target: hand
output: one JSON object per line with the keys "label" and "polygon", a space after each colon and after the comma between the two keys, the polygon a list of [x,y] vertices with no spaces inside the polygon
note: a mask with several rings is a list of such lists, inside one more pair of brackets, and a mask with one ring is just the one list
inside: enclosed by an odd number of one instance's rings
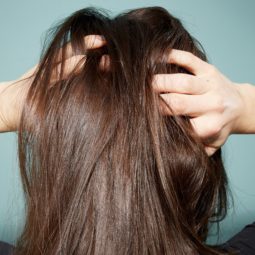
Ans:
{"label": "hand", "polygon": [[195,75],[185,74],[158,74],[154,76],[153,87],[158,92],[165,92],[165,94],[161,94],[162,99],[173,109],[173,114],[163,106],[163,114],[189,115],[192,126],[204,143],[206,152],[210,156],[215,153],[217,149],[223,145],[230,134],[235,131],[237,123],[242,115],[242,110],[244,107],[244,101],[238,86],[225,77],[222,73],[213,66],[203,61],[199,58],[188,52],[177,50],[172,50],[169,56],[169,62],[183,67]]}
{"label": "hand", "polygon": [[[0,132],[8,132],[17,130],[19,124],[19,120],[24,100],[28,90],[33,80],[35,74],[38,68],[38,65],[36,65],[17,80],[9,82],[1,83],[0,88]],[[65,66],[64,75],[67,75],[80,63],[81,59],[85,60],[84,55],[74,56],[73,55],[72,49],[70,44],[67,44],[66,47],[67,58]],[[98,35],[89,35],[84,37],[85,43],[88,49],[98,48],[104,45],[105,43],[104,39]],[[61,57],[61,48],[60,50],[60,55]]]}
{"label": "hand", "polygon": [[[73,51],[70,43],[66,43],[68,44],[65,46],[66,54],[66,59],[65,66],[64,75],[68,75],[77,65],[82,59],[86,59],[84,55],[73,55]],[[105,41],[103,37],[99,35],[89,35],[84,37],[84,41],[87,49],[93,49],[102,47],[106,42]],[[21,76],[19,80],[30,78],[32,78],[36,72],[38,68],[38,65],[37,65],[31,69],[23,75]],[[61,60],[62,52],[62,47],[59,52],[57,57],[57,61]],[[60,69],[61,65],[59,63],[59,68],[56,69]]]}

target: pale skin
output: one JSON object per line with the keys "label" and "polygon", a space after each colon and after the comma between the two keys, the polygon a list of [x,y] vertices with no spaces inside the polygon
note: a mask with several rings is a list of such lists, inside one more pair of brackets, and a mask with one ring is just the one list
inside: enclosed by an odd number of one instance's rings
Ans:
{"label": "pale skin", "polygon": [[[31,69],[19,78],[13,81],[3,82],[0,83],[0,132],[13,132],[18,129],[19,121],[20,116],[23,102],[30,85],[33,80],[34,74],[37,69],[37,65]],[[63,73],[67,75],[83,60],[85,60],[85,56],[78,55],[74,56],[72,54],[71,44],[67,45],[65,72]],[[90,49],[98,48],[104,45],[105,43],[104,39],[98,35],[89,35],[84,38],[84,42],[89,50]]]}
{"label": "pale skin", "polygon": [[[194,75],[184,74],[159,74],[155,75],[152,84],[153,88],[172,109],[176,115],[185,115],[189,116],[192,125],[204,144],[206,152],[210,156],[214,154],[225,142],[230,134],[255,134],[255,87],[248,83],[238,84],[231,81],[212,65],[205,62],[188,52],[176,50],[172,50],[169,55],[169,63],[174,63],[181,66],[190,71]],[[15,81],[0,83],[0,132],[8,132],[17,130],[19,123],[20,112],[24,98],[33,78],[33,75],[36,70],[37,66]],[[95,35],[85,36],[85,43],[88,48],[98,48],[105,44],[105,42],[102,37]],[[67,58],[68,63],[66,73],[73,69],[81,59],[85,60],[83,56],[71,56],[71,53],[69,58]],[[166,107],[162,107],[163,114],[173,115]],[[103,58],[101,62],[102,66],[107,67],[108,62],[107,58]]]}
{"label": "pale skin", "polygon": [[[166,93],[161,95],[164,101],[173,109],[175,114],[180,115],[187,115],[191,117],[190,120],[196,132],[203,141],[208,155],[214,154],[218,148],[222,146],[231,134],[255,134],[255,87],[248,83],[239,84],[232,82],[226,77],[214,66],[203,61],[199,58],[188,52],[176,50],[172,50],[169,56],[169,62],[180,65],[195,75],[183,74],[165,74],[155,75],[153,85],[156,91]],[[165,114],[171,114],[168,109],[164,109]]]}

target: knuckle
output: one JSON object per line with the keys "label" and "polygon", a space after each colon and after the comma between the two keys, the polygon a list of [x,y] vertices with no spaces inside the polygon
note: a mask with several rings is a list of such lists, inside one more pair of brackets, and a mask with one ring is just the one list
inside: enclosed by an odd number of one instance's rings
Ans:
{"label": "knuckle", "polygon": [[181,76],[179,75],[175,75],[177,76],[172,76],[175,78],[172,80],[172,84],[174,84],[178,86],[181,86],[179,85],[183,84],[183,80]]}
{"label": "knuckle", "polygon": [[197,133],[199,136],[200,137],[204,139],[204,138],[208,137],[208,133],[206,129],[201,129],[197,130]]}
{"label": "knuckle", "polygon": [[185,91],[189,90],[191,86],[189,77],[186,75],[177,75],[175,78],[174,83],[176,87],[176,90],[179,86],[180,88],[180,89]]}
{"label": "knuckle", "polygon": [[161,75],[162,81],[161,79],[162,84],[161,84],[165,91],[167,89],[168,85],[169,82],[168,77],[167,75]]}
{"label": "knuckle", "polygon": [[210,119],[202,121],[194,119],[194,120],[191,121],[194,129],[198,135],[200,137],[204,140],[207,141],[213,137],[216,137],[219,133],[221,129],[221,126],[219,121],[216,120],[218,119]]}
{"label": "knuckle", "polygon": [[215,138],[218,137],[222,128],[221,123],[217,118],[215,119],[210,120],[212,121],[202,122],[202,123],[198,121],[197,122],[193,121],[192,124],[192,125],[199,137],[200,137],[205,141],[208,143],[210,143],[210,141],[214,141]]}
{"label": "knuckle", "polygon": [[215,102],[215,108],[217,112],[222,113],[224,112],[225,108],[224,100],[221,96],[217,96]]}
{"label": "knuckle", "polygon": [[192,58],[193,60],[192,56],[193,55],[189,52],[188,51],[184,57],[184,60],[187,64],[192,63]]}
{"label": "knuckle", "polygon": [[206,132],[208,136],[214,136],[218,135],[221,129],[221,127],[220,122],[215,120],[214,122],[213,120],[212,124],[211,122],[207,129]]}
{"label": "knuckle", "polygon": [[191,87],[191,82],[188,76],[187,77],[186,75],[182,77],[182,80],[181,85],[187,90],[189,90]]}

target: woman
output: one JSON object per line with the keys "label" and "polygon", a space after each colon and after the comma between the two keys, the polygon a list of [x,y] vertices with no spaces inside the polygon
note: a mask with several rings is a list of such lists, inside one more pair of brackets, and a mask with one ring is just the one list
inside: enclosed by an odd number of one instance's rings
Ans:
{"label": "woman", "polygon": [[[221,146],[231,132],[254,132],[254,119],[247,130],[247,119],[254,103],[254,88],[249,85],[234,85],[206,62],[206,58],[198,44],[183,27],[179,21],[162,8],[152,7],[133,10],[112,19],[93,9],[83,9],[74,14],[58,27],[33,76],[22,81],[15,91],[22,90],[23,95],[15,107],[21,108],[23,112],[16,111],[15,122],[9,121],[9,130],[18,129],[20,170],[27,203],[27,214],[25,228],[17,243],[14,254],[224,254],[223,248],[228,250],[232,247],[211,247],[205,244],[210,223],[221,220],[226,215],[227,191],[227,179],[221,157]],[[103,41],[96,37],[98,44],[87,45],[91,34],[103,35]],[[206,128],[207,119],[218,124]],[[179,80],[187,82],[181,85],[175,82]],[[193,108],[179,102],[191,103]]]}

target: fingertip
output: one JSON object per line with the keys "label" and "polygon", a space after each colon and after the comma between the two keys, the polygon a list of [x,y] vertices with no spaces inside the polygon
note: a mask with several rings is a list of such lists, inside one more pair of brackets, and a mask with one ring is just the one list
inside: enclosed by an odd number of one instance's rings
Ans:
{"label": "fingertip", "polygon": [[213,155],[213,154],[218,150],[212,147],[205,146],[205,150],[207,154],[209,157]]}
{"label": "fingertip", "polygon": [[84,37],[85,45],[86,43],[87,48],[92,49],[101,47],[106,44],[106,42],[105,38],[101,35],[88,35]]}
{"label": "fingertip", "polygon": [[101,58],[99,65],[99,67],[103,70],[108,71],[110,68],[110,59],[109,55],[103,55]]}
{"label": "fingertip", "polygon": [[170,53],[169,51],[168,62],[170,63],[178,65],[186,69],[190,72],[196,75],[204,73],[208,68],[208,66],[206,62],[202,60],[191,52],[177,49],[171,49]]}
{"label": "fingertip", "polygon": [[169,52],[168,59],[169,63],[175,63],[176,59],[177,58],[183,54],[183,51],[176,49],[171,49],[170,54]]}

